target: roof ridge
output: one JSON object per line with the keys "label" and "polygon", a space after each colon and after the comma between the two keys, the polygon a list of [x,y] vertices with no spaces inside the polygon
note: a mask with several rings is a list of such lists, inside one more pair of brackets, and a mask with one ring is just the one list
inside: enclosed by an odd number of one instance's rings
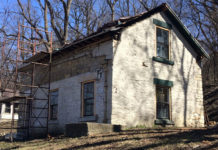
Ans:
{"label": "roof ridge", "polygon": [[130,17],[126,16],[128,17],[120,18],[112,22],[109,22],[105,24],[96,31],[89,35],[81,39],[76,40],[74,41],[70,44],[64,46],[61,50],[67,49],[72,46],[85,41],[90,40],[93,38],[107,34],[112,32],[116,32],[122,30],[122,29],[135,23],[144,19],[148,18],[153,15],[159,12],[164,12],[174,25],[185,38],[196,52],[202,56],[202,55],[207,58],[211,58],[210,57],[208,54],[196,39],[195,39],[187,28],[178,17],[170,6],[166,3],[162,3],[162,4],[146,12],[143,12],[137,15]]}

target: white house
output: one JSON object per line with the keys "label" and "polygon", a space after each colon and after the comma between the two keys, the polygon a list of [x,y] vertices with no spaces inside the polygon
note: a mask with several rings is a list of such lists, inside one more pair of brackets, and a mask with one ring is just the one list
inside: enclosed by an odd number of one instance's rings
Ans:
{"label": "white house", "polygon": [[[51,83],[50,116],[48,126],[50,132],[63,132],[66,124],[82,122],[93,122],[115,124],[130,126],[143,125],[148,127],[152,127],[156,125],[172,125],[178,127],[204,127],[204,115],[201,68],[201,57],[209,57],[207,53],[193,37],[187,29],[181,22],[171,8],[166,3],[148,12],[132,17],[121,18],[111,23],[106,24],[96,32],[81,40],[77,40],[57,51],[53,52],[53,60],[51,72]],[[39,129],[35,129],[31,131],[34,134],[44,132]],[[35,95],[42,98],[44,94],[40,91]],[[46,105],[42,102],[38,103],[33,103],[33,106]],[[38,110],[32,110],[36,115]]]}

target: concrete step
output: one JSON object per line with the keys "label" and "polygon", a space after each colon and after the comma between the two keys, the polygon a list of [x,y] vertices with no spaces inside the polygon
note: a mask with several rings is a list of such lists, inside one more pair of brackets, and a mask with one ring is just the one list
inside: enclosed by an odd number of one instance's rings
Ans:
{"label": "concrete step", "polygon": [[122,127],[120,126],[122,125],[116,125],[108,124],[98,123],[86,122],[82,122],[84,123],[80,123],[66,124],[65,127],[65,136],[70,137],[77,137],[90,135],[106,133],[115,132],[120,132]]}

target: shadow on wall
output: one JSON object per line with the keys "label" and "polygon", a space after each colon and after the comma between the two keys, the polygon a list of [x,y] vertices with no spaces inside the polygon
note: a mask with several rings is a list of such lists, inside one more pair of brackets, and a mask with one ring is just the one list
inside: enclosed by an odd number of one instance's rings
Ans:
{"label": "shadow on wall", "polygon": [[[175,35],[171,37],[174,47],[182,47],[179,49],[172,49],[171,52],[172,60],[178,63],[173,66],[162,67],[158,68],[158,73],[157,71],[151,57],[151,52],[154,56],[155,52],[152,48],[147,47],[147,45],[151,45],[149,42],[154,40],[148,40],[151,38],[150,36],[154,30],[147,31],[144,36],[146,38],[144,43],[140,43],[140,40],[137,39],[137,36],[133,35],[130,33],[126,33],[125,37],[130,39],[129,43],[126,42],[125,44],[132,44],[135,46],[131,49],[122,49],[122,53],[127,53],[130,57],[134,57],[136,59],[141,57],[140,54],[142,50],[145,54],[146,58],[143,59],[148,61],[147,62],[151,63],[151,66],[146,66],[149,67],[144,69],[142,65],[142,70],[148,69],[150,74],[151,78],[157,77],[162,73],[164,73],[167,68],[168,75],[164,80],[171,80],[181,84],[183,91],[176,95],[179,99],[184,97],[184,109],[179,112],[181,114],[183,113],[184,126],[187,126],[187,116],[188,108],[187,110],[190,88],[189,90],[190,84],[190,78],[194,78],[193,74],[195,55],[192,51],[189,51],[190,47],[189,45],[180,34],[178,31],[175,31]],[[122,82],[124,90],[120,91],[123,92],[118,96],[122,98],[118,101],[123,105],[122,109],[126,109],[127,112],[129,110],[125,107],[129,107],[128,101],[125,100],[130,98],[126,96],[130,93],[128,93],[128,88],[137,89],[138,85],[142,84],[144,80],[137,80],[140,70],[135,71],[133,66],[127,66],[126,63],[118,62],[121,70],[124,75],[122,76],[128,77],[123,80],[129,82]],[[154,118],[155,113],[147,112],[147,116],[145,116],[144,108],[145,104],[151,102],[146,100],[146,97],[151,97],[149,96],[156,94],[151,90],[148,94],[148,91],[144,92],[145,96],[145,100],[141,101],[137,100],[138,94],[136,90],[133,90],[133,96],[137,101],[137,103],[140,103],[137,111],[138,115],[136,116],[142,116],[145,121],[157,118]],[[113,60],[118,59],[117,53],[121,53],[117,51],[120,43],[122,42],[123,35],[120,42],[119,40],[115,46],[114,56]],[[138,121],[137,117],[133,116],[131,122],[127,122],[130,126]],[[185,53],[191,53],[192,58],[185,58]],[[183,48],[178,42],[179,40],[183,41]],[[150,20],[150,26],[153,27],[153,22]],[[127,116],[123,114],[123,120]],[[195,110],[195,104],[192,110]],[[120,89],[115,89],[119,92]],[[132,39],[133,43],[130,43]],[[133,61],[131,59],[127,61]],[[154,107],[153,110],[157,110]],[[119,57],[123,55],[119,55]],[[127,59],[129,58],[124,58]],[[142,91],[143,93],[143,88]]]}
{"label": "shadow on wall", "polygon": [[[147,47],[148,46],[150,41],[149,38],[149,33],[145,33],[144,37],[145,37],[144,43],[140,43],[138,38],[140,38],[136,36],[126,32],[124,33],[126,34],[121,36],[121,40],[116,42],[114,54],[113,61],[117,59],[121,62],[116,62],[119,64],[120,74],[122,74],[123,79],[122,80],[124,81],[118,81],[122,83],[120,90],[118,86],[116,89],[115,93],[117,92],[119,96],[119,103],[123,105],[122,110],[119,115],[120,118],[128,120],[127,117],[131,117],[130,121],[126,122],[127,126],[131,126],[136,123],[138,122],[138,117],[144,117],[140,119],[142,119],[146,122],[154,118],[154,113],[152,112],[151,111],[149,115],[145,116],[145,112],[143,115],[144,110],[144,106],[149,102],[141,99],[139,95],[143,92],[145,94],[145,98],[150,96],[154,94],[152,91],[146,92],[145,89],[139,89],[142,91],[136,91],[138,90],[140,86],[144,86],[144,83],[148,80],[143,78],[141,73],[146,72],[147,67],[146,63],[150,61],[149,50],[152,50]],[[128,103],[131,101],[127,100],[127,99],[131,98],[127,96],[131,93],[128,92],[130,91],[132,92],[131,97],[134,98],[131,103],[137,102],[138,109],[139,110],[133,110],[132,108],[132,111],[137,111],[138,115],[136,116],[132,116],[133,113],[129,110],[132,104]],[[118,52],[119,47],[121,42],[125,42],[122,41],[124,37],[130,39],[130,41],[125,43],[127,45],[126,49],[122,48],[122,52]],[[130,64],[125,63],[120,60],[120,57],[124,57],[119,53],[125,53],[125,57],[127,54],[127,58],[122,58],[126,61],[131,62]],[[142,54],[146,57],[140,63],[137,59]],[[136,66],[135,68],[134,65],[138,66],[141,65],[141,70],[136,70]],[[143,61],[146,61],[144,66],[143,65]],[[129,112],[128,115],[124,113]],[[133,47],[130,45],[134,45]],[[131,47],[131,49],[128,48]],[[149,113],[148,111],[147,114]]]}

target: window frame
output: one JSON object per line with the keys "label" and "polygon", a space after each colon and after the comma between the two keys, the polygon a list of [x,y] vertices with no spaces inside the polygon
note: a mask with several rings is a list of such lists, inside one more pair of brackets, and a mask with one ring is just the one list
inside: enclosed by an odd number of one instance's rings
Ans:
{"label": "window frame", "polygon": [[[81,83],[81,117],[91,117],[96,115],[96,107],[95,109],[96,101],[96,81],[94,80],[90,80],[82,82]],[[88,83],[90,83],[93,82],[94,93],[92,94],[94,95],[93,100],[93,115],[85,115],[85,107],[84,103],[85,105],[84,96],[84,85]]]}
{"label": "window frame", "polygon": [[[156,119],[160,119],[160,120],[164,119],[171,120],[172,118],[172,111],[170,110],[172,110],[171,106],[172,108],[171,103],[171,99],[172,101],[171,96],[171,87],[167,86],[159,85],[155,85],[155,89],[156,93],[155,95],[156,101],[156,107],[155,105],[156,111]],[[157,89],[158,88],[168,88],[168,118],[158,118],[158,103],[161,103],[159,102],[158,102]]]}
{"label": "window frame", "polygon": [[[156,57],[168,60],[171,60],[171,39],[170,41],[171,37],[171,30],[157,25],[155,27],[155,55]],[[168,59],[166,58],[161,57],[157,55],[157,28],[161,29],[162,30],[168,31]]]}
{"label": "window frame", "polygon": [[[51,104],[51,93],[54,92],[58,92],[58,96],[59,98],[59,89],[53,89],[49,91],[50,96],[49,105],[49,120],[57,120],[58,119],[58,97],[57,99],[57,104]],[[56,117],[53,117],[52,114],[53,114],[52,111],[53,110],[52,107],[55,106],[57,107],[57,113]]]}

